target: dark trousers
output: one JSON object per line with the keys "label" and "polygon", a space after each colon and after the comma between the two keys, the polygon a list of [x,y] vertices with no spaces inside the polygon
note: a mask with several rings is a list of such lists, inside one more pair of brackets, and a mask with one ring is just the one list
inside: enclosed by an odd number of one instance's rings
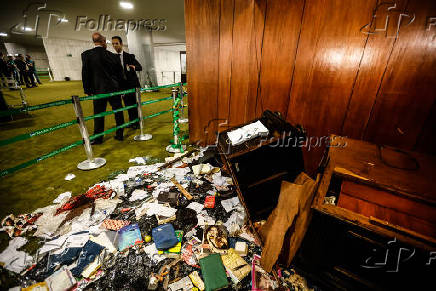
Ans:
{"label": "dark trousers", "polygon": [[32,86],[36,86],[35,82],[34,81],[32,73],[29,71],[20,71],[20,84],[23,85],[25,84],[28,87]]}
{"label": "dark trousers", "polygon": [[[107,102],[109,102],[113,111],[122,107],[121,98],[120,96],[112,96],[114,97],[105,98],[101,99],[93,100],[94,108],[94,114],[105,112],[107,106]],[[104,131],[104,117],[94,118],[94,134],[100,133]],[[123,111],[115,113],[116,126],[121,126],[124,122]],[[123,129],[118,129],[116,132],[116,136],[120,138],[123,137]],[[98,141],[102,141],[103,137],[95,139]]]}
{"label": "dark trousers", "polygon": [[[123,98],[125,106],[128,106],[136,104],[136,97],[135,93],[130,93],[132,94],[127,94],[123,95]],[[130,121],[132,121],[138,118],[138,110],[135,106],[135,108],[128,109],[129,122]]]}
{"label": "dark trousers", "polygon": [[6,71],[0,71],[0,79],[1,83],[0,85],[4,87],[8,87],[8,82],[7,77],[8,79],[9,75]]}
{"label": "dark trousers", "polygon": [[33,80],[33,78],[36,79],[36,80],[38,84],[42,84],[37,73],[37,71],[30,71],[30,75],[32,76],[30,76]]}

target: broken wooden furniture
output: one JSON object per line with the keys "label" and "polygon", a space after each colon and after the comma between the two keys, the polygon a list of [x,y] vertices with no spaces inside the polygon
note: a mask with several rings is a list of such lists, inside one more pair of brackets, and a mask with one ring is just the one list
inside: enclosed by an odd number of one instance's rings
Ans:
{"label": "broken wooden furniture", "polygon": [[[276,207],[279,197],[282,181],[286,181],[292,183],[304,171],[304,165],[302,151],[300,144],[306,139],[303,130],[293,126],[285,121],[277,114],[270,111],[265,111],[261,117],[248,123],[249,124],[260,120],[263,125],[268,129],[270,135],[263,137],[258,137],[248,141],[240,145],[232,146],[226,133],[247,124],[229,129],[219,134],[218,143],[218,147],[222,160],[232,176],[234,181],[239,198],[245,209],[248,216],[248,221],[252,228],[254,230],[253,223],[267,219]],[[262,240],[255,230],[254,233],[260,242]]]}
{"label": "broken wooden furniture", "polygon": [[325,160],[325,168],[313,204],[313,217],[306,235],[294,261],[297,266],[326,290],[427,290],[436,273],[436,157],[384,147],[362,141],[340,138],[340,142],[332,142]]}

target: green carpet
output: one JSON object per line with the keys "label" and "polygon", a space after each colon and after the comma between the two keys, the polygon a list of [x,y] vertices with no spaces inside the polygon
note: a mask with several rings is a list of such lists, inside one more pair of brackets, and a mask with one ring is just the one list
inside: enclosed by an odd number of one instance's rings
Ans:
{"label": "green carpet", "polygon": [[[165,150],[172,136],[172,116],[170,112],[156,117],[145,120],[146,133],[153,133],[153,140],[141,142],[134,141],[133,137],[138,134],[140,130],[124,129],[125,141],[114,140],[114,133],[104,136],[104,144],[93,146],[94,156],[106,158],[107,163],[104,167],[90,171],[82,171],[77,169],[77,164],[87,158],[82,145],[77,147],[10,175],[0,178],[0,219],[10,213],[18,214],[30,212],[37,208],[47,206],[62,192],[70,191],[75,195],[81,194],[94,184],[106,178],[113,173],[120,170],[124,170],[135,164],[129,163],[129,159],[139,156],[148,156],[156,160],[160,160],[169,155]],[[70,144],[81,139],[77,124],[69,127],[47,134],[11,144],[0,148],[1,169],[9,168]],[[75,119],[73,106],[69,104],[30,112],[28,116],[21,116],[15,120],[7,123],[0,123],[1,133],[1,140]],[[71,81],[69,82],[46,82],[37,88],[25,89],[28,105],[34,105],[69,98],[73,95],[84,96],[81,81]],[[143,116],[171,108],[172,101],[164,101],[143,106]],[[20,105],[19,91],[4,90],[3,93],[9,105]],[[172,89],[163,89],[159,92],[143,94],[143,100],[153,99],[170,96]],[[93,115],[92,101],[82,101],[84,116]],[[115,126],[114,115],[105,116],[105,130]],[[70,181],[63,180],[68,173],[76,174],[76,178]],[[93,130],[93,120],[87,122],[88,131],[92,134]],[[188,124],[181,124],[182,133],[188,129]],[[125,120],[128,121],[127,112],[124,112]],[[107,110],[112,110],[109,104]]]}

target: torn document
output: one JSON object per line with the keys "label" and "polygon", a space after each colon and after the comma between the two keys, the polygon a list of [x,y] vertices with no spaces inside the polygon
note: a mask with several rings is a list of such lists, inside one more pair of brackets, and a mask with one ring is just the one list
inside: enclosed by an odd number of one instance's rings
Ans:
{"label": "torn document", "polygon": [[13,272],[18,273],[22,272],[26,267],[32,263],[33,258],[29,255],[23,251],[18,251],[16,250],[22,247],[27,243],[27,239],[22,237],[16,237],[9,241],[8,247],[0,254],[0,262],[4,267],[6,269]]}

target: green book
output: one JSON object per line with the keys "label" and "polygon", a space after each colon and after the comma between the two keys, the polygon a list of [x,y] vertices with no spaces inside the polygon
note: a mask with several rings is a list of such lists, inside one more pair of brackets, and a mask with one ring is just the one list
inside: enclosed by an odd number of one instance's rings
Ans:
{"label": "green book", "polygon": [[218,290],[228,286],[228,282],[224,266],[220,255],[216,253],[210,255],[199,260],[199,263],[201,267],[201,270],[205,285],[205,291],[211,291]]}

